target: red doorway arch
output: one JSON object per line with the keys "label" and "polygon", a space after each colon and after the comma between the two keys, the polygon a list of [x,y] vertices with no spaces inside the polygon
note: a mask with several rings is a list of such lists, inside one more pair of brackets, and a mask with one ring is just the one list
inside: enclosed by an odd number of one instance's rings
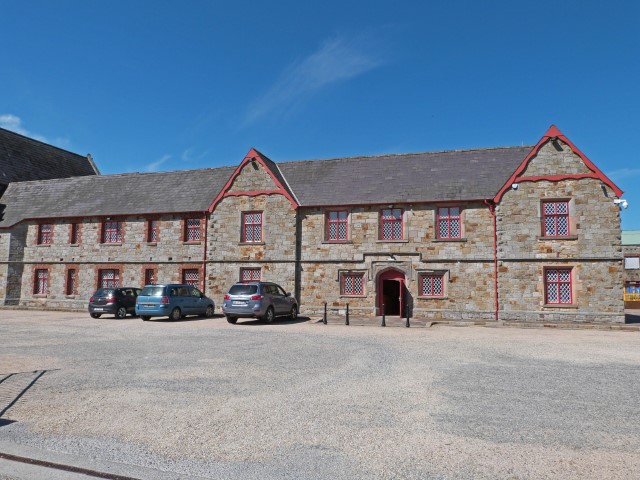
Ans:
{"label": "red doorway arch", "polygon": [[384,313],[387,315],[398,316],[402,317],[404,313],[404,307],[406,291],[405,282],[406,284],[406,278],[404,273],[394,268],[390,268],[380,273],[378,277],[377,286],[377,304],[380,315]]}

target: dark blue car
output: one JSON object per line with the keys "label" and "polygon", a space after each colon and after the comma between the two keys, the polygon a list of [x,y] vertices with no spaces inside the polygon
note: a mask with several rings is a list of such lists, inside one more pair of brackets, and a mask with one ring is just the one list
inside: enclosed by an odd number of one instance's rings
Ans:
{"label": "dark blue car", "polygon": [[172,320],[176,321],[187,315],[197,315],[211,317],[214,315],[215,307],[214,301],[206,296],[196,288],[187,284],[170,284],[166,285],[146,285],[136,299],[135,312],[142,320],[146,321],[153,317],[168,317]]}

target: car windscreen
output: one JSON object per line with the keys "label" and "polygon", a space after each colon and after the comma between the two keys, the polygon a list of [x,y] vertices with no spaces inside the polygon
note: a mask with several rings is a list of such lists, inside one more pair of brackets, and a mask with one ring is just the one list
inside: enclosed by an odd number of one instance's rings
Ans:
{"label": "car windscreen", "polygon": [[94,295],[96,297],[108,297],[113,296],[114,292],[114,289],[109,289],[103,288],[97,290]]}
{"label": "car windscreen", "polygon": [[163,296],[164,294],[164,287],[160,286],[147,286],[142,289],[140,296]]}
{"label": "car windscreen", "polygon": [[233,285],[229,291],[229,295],[251,295],[257,293],[257,285]]}

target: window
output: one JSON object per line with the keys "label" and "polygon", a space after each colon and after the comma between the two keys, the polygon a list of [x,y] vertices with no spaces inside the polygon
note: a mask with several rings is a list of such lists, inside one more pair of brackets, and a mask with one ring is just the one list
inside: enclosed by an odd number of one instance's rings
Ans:
{"label": "window", "polygon": [[459,239],[462,237],[461,233],[461,209],[458,207],[444,207],[438,208],[437,217],[437,239]]}
{"label": "window", "polygon": [[[159,226],[157,220],[148,220],[147,233],[147,243],[157,243],[159,236]],[[199,237],[199,224],[198,226],[198,239]]]}
{"label": "window", "polygon": [[326,240],[333,242],[344,241],[348,240],[348,211],[329,211],[326,215]]}
{"label": "window", "polygon": [[115,288],[119,287],[119,270],[111,269],[100,269],[99,272],[99,281],[98,288]]}
{"label": "window", "polygon": [[420,274],[419,277],[419,296],[432,297],[444,297],[444,274]]}
{"label": "window", "polygon": [[197,287],[198,285],[198,269],[184,269],[182,273],[182,281],[184,284],[188,284],[192,286]]}
{"label": "window", "polygon": [[114,221],[104,221],[103,224],[102,243],[122,243],[122,222]]}
{"label": "window", "polygon": [[346,296],[360,296],[364,295],[364,273],[343,273],[341,277],[341,295]]}
{"label": "window", "polygon": [[49,292],[49,288],[48,281],[49,277],[48,273],[49,273],[47,269],[36,269],[34,275],[34,294],[41,295],[47,295]]}
{"label": "window", "polygon": [[66,287],[66,292],[65,290],[66,295],[73,295],[77,293],[77,271],[74,267],[67,270]]}
{"label": "window", "polygon": [[627,269],[640,269],[640,257],[625,257],[624,262],[624,268]]}
{"label": "window", "polygon": [[185,238],[184,236],[186,242],[193,242],[200,241],[200,219],[187,219],[185,226]]}
{"label": "window", "polygon": [[52,224],[39,224],[38,227],[37,240],[37,244],[42,245],[46,245],[51,244],[52,238]]}
{"label": "window", "polygon": [[79,227],[78,223],[73,223],[71,224],[70,225],[70,244],[75,245],[79,244]]}
{"label": "window", "polygon": [[244,283],[257,281],[261,281],[261,268],[240,268],[240,281]]}
{"label": "window", "polygon": [[546,304],[572,304],[572,273],[571,269],[554,269],[545,269],[545,300]]}
{"label": "window", "polygon": [[380,217],[380,239],[385,240],[403,240],[403,210],[398,208],[393,209],[382,209]]}
{"label": "window", "polygon": [[247,212],[242,214],[242,242],[251,243],[262,242],[262,212]]}
{"label": "window", "polygon": [[543,232],[543,236],[556,237],[565,237],[570,235],[569,208],[569,201],[547,201],[542,202]]}
{"label": "window", "polygon": [[149,269],[145,269],[144,278],[144,284],[147,285],[152,285],[156,283],[156,273],[154,269],[152,268],[147,268]]}

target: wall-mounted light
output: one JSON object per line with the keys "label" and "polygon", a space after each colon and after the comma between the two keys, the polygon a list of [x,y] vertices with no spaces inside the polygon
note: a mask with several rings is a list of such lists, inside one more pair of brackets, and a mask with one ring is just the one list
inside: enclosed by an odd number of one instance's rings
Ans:
{"label": "wall-mounted light", "polygon": [[613,202],[615,205],[619,205],[623,208],[625,209],[628,208],[628,202],[624,199],[614,199]]}
{"label": "wall-mounted light", "polygon": [[517,183],[513,183],[511,187],[512,187],[513,190],[517,190],[519,188],[519,184]]}

